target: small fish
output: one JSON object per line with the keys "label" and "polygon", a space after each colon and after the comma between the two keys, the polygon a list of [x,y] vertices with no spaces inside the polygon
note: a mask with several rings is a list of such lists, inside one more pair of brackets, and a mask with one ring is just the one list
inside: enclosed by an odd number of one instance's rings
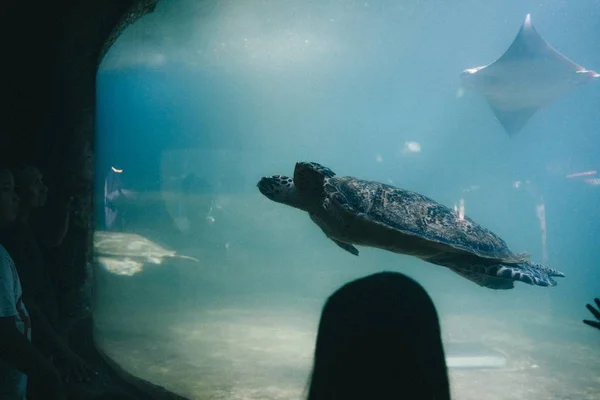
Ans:
{"label": "small fish", "polygon": [[572,178],[576,177],[585,176],[595,175],[597,171],[593,170],[589,170],[591,171],[587,171],[578,173],[574,173],[567,175],[566,174],[566,178]]}

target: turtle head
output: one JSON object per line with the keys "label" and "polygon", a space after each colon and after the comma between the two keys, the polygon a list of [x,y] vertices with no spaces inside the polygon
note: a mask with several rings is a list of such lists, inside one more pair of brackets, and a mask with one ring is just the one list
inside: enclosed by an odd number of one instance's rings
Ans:
{"label": "turtle head", "polygon": [[295,168],[293,178],[285,176],[279,175],[270,176],[261,178],[257,185],[260,192],[270,200],[303,210],[309,212],[321,209],[322,202],[325,196],[323,187],[325,180],[334,177],[335,173],[328,168],[313,162],[297,162]]}
{"label": "turtle head", "polygon": [[293,179],[289,177],[281,175],[270,176],[261,178],[257,185],[260,192],[266,197],[273,201],[297,208],[301,208],[298,203],[298,199]]}

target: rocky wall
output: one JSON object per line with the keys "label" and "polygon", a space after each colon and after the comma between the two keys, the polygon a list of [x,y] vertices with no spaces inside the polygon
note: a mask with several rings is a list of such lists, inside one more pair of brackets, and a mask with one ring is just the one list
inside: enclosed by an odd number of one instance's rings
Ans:
{"label": "rocky wall", "polygon": [[[32,163],[39,166],[55,194],[66,197],[75,196],[81,200],[80,209],[72,223],[76,230],[71,236],[84,241],[86,250],[77,260],[72,278],[78,294],[70,299],[74,309],[88,310],[90,287],[89,263],[91,256],[91,235],[93,228],[94,129],[95,125],[96,73],[101,60],[121,32],[129,25],[145,14],[153,11],[158,0],[34,0],[30,1],[11,1],[4,5],[2,30],[3,38],[2,94],[5,100],[1,109],[3,125],[0,137],[0,164],[13,165]],[[120,388],[139,398],[179,398],[164,390],[130,376],[101,355],[94,346],[92,317],[79,313],[76,321],[64,321],[74,326],[72,346],[84,356],[102,375],[91,384],[81,388],[79,398],[90,398],[104,391]]]}

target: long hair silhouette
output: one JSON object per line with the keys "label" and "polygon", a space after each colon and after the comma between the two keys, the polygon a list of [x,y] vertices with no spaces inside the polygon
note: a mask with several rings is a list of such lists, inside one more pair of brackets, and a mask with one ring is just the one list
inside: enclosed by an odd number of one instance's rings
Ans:
{"label": "long hair silhouette", "polygon": [[449,383],[437,312],[433,303],[426,291],[415,281],[400,273],[382,272],[347,283],[330,296],[323,309],[318,330],[314,358],[314,363],[308,387],[308,400],[378,400],[382,399],[433,400],[450,400]]}

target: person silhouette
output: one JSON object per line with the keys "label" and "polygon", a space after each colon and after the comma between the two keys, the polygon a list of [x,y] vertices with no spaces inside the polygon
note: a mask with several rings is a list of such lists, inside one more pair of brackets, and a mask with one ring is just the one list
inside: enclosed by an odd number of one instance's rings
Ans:
{"label": "person silhouette", "polygon": [[425,290],[416,282],[403,274],[392,272],[381,272],[347,283],[330,296],[323,307],[317,334],[313,365],[308,386],[308,400],[397,399],[419,400],[423,399],[450,400],[450,388],[438,317],[434,304]]}

